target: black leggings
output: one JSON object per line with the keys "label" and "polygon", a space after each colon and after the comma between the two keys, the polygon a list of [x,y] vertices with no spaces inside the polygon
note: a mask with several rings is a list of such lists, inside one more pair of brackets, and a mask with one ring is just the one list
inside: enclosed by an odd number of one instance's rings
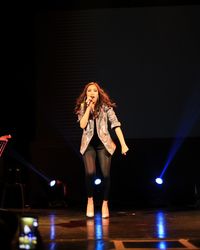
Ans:
{"label": "black leggings", "polygon": [[87,194],[88,197],[93,197],[94,183],[94,179],[96,172],[96,156],[97,154],[101,170],[102,173],[104,178],[103,183],[104,190],[103,194],[103,198],[104,200],[108,200],[110,185],[110,174],[111,158],[111,154],[106,150],[105,146],[101,143],[100,142],[97,146],[93,145],[90,144],[86,150],[83,156],[83,159],[85,167],[86,184]]}

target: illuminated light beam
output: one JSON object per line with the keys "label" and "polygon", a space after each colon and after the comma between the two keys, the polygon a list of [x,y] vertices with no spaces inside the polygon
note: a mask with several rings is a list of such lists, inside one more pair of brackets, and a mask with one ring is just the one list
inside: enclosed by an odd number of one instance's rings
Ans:
{"label": "illuminated light beam", "polygon": [[35,172],[37,174],[49,183],[51,179],[49,178],[40,171],[36,169],[33,165],[28,162],[20,155],[16,151],[12,150],[11,155],[11,156],[24,165]]}
{"label": "illuminated light beam", "polygon": [[199,83],[198,83],[195,90],[194,89],[193,93],[188,102],[182,119],[180,128],[177,133],[176,137],[173,143],[170,151],[168,155],[167,160],[162,171],[160,176],[158,177],[162,178],[168,167],[171,162],[179,149],[183,143],[186,137],[188,136],[192,129],[194,125],[197,121],[200,115],[200,87]]}
{"label": "illuminated light beam", "polygon": [[163,179],[163,176],[169,165],[173,159],[175,155],[179,149],[183,142],[185,138],[176,138],[172,147],[167,158],[167,160],[161,173],[159,177],[159,178]]}

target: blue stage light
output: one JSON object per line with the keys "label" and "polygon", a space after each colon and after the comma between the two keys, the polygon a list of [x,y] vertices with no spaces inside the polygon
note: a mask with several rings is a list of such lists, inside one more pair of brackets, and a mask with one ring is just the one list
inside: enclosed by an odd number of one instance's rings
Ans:
{"label": "blue stage light", "polygon": [[163,184],[163,179],[159,177],[155,179],[156,183],[160,185]]}
{"label": "blue stage light", "polygon": [[94,182],[95,185],[97,185],[101,184],[101,179],[100,178],[96,178]]}
{"label": "blue stage light", "polygon": [[[183,144],[185,139],[189,136],[191,131],[192,131],[194,125],[199,121],[200,113],[200,97],[199,99],[200,87],[198,80],[194,86],[193,92],[189,99],[188,100],[180,122],[180,126],[175,136],[175,138],[169,151],[167,159],[164,165],[164,167],[160,175],[160,178],[156,179],[156,183],[161,184],[159,179],[163,180],[161,178],[162,176],[163,177],[167,169],[173,160],[176,154]],[[158,179],[158,183],[157,180],[157,179]]]}

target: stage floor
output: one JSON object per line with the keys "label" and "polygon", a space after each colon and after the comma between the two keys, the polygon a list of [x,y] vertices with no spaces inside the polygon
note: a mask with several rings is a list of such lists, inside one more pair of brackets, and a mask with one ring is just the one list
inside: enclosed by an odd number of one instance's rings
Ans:
{"label": "stage floor", "polygon": [[94,219],[86,219],[84,212],[77,210],[66,208],[64,209],[28,209],[23,212],[17,211],[18,215],[30,215],[38,217],[39,223],[38,227],[42,242],[38,249],[57,250],[109,250],[154,249],[200,249],[200,209],[189,209],[185,210],[177,209],[156,209],[134,210],[110,211],[110,219],[102,219],[101,214],[97,211]]}

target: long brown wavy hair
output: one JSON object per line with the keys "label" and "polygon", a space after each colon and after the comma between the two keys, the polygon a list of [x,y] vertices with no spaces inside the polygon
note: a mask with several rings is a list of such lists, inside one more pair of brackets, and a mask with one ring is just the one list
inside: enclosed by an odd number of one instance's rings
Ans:
{"label": "long brown wavy hair", "polygon": [[97,116],[99,112],[99,111],[103,104],[109,107],[116,107],[116,104],[110,99],[109,95],[105,92],[103,88],[101,88],[99,84],[96,82],[88,82],[90,83],[86,84],[83,90],[83,91],[77,99],[76,101],[75,112],[77,114],[79,113],[81,105],[85,104],[84,105],[84,109],[86,109],[86,103],[85,103],[87,95],[87,90],[90,85],[94,85],[96,86],[98,91],[99,97],[95,106],[95,116]]}

